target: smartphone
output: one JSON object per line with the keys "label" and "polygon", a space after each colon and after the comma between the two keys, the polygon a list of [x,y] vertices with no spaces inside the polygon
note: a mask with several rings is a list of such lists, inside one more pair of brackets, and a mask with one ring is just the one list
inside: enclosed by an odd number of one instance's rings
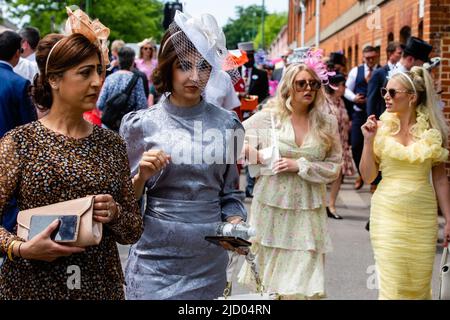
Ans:
{"label": "smartphone", "polygon": [[236,248],[239,247],[247,247],[251,246],[252,243],[248,241],[238,237],[226,236],[206,236],[205,239],[206,240],[219,246],[221,246],[220,241],[223,241],[228,243],[232,246]]}
{"label": "smartphone", "polygon": [[78,222],[79,216],[75,215],[52,215],[48,216],[36,215],[31,217],[30,228],[28,239],[28,241],[44,230],[55,220],[59,220],[59,226],[52,234],[50,238],[56,242],[74,242],[77,240],[78,226]]}

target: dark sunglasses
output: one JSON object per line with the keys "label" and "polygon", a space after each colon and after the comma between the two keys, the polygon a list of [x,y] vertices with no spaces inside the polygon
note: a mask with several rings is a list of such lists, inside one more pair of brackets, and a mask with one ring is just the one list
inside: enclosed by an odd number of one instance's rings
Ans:
{"label": "dark sunglasses", "polygon": [[149,47],[143,47],[143,50],[153,50],[153,48]]}
{"label": "dark sunglasses", "polygon": [[381,88],[380,91],[383,98],[388,92],[391,98],[395,98],[396,94],[399,93],[412,93],[411,91],[405,90],[401,90],[391,89]]}
{"label": "dark sunglasses", "polygon": [[313,91],[319,90],[321,87],[321,82],[314,80],[306,81],[308,80],[299,80],[295,81],[295,87],[296,91],[305,91],[308,85],[311,89]]}

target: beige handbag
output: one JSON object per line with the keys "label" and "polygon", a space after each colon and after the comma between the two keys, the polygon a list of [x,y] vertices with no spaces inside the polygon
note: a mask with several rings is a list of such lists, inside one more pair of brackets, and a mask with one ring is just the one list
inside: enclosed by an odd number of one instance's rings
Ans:
{"label": "beige handbag", "polygon": [[93,221],[94,201],[94,196],[87,196],[87,197],[76,199],[36,208],[20,211],[17,218],[18,224],[18,228],[17,235],[26,240],[30,240],[29,235],[32,217],[37,216],[77,216],[75,235],[75,240],[63,243],[67,245],[83,247],[97,245],[100,243],[102,236],[102,223]]}
{"label": "beige handbag", "polygon": [[448,247],[444,247],[442,255],[442,258],[440,268],[440,278],[439,299],[442,300],[450,300],[450,262],[448,251]]}

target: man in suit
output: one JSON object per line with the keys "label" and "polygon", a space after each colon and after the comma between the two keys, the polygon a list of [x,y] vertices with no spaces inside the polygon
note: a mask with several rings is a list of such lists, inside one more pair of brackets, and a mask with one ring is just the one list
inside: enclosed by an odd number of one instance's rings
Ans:
{"label": "man in suit", "polygon": [[[370,115],[374,114],[378,118],[385,110],[385,102],[383,97],[381,96],[380,89],[386,85],[389,72],[397,69],[402,72],[409,71],[414,66],[422,66],[424,63],[429,61],[429,57],[428,57],[432,50],[432,46],[421,39],[414,37],[410,37],[404,47],[398,42],[392,44],[395,48],[395,52],[390,55],[388,64],[374,72],[368,86],[367,95],[367,114]],[[393,64],[396,58],[400,61],[396,65]],[[388,46],[387,50],[392,49]]]}
{"label": "man in suit", "polygon": [[[351,134],[351,145],[353,158],[359,173],[359,165],[362,153],[364,142],[364,138],[360,127],[367,121],[366,104],[366,100],[368,84],[375,70],[379,67],[376,63],[379,55],[376,49],[371,46],[366,46],[363,50],[364,63],[352,69],[349,74],[346,83],[346,87],[345,98],[354,103],[353,106]],[[355,189],[358,190],[363,186],[363,182],[360,176],[359,176],[355,183]]]}
{"label": "man in suit", "polygon": [[241,96],[250,95],[254,95],[258,96],[258,103],[261,104],[269,95],[269,89],[267,72],[263,70],[258,69],[255,65],[255,60],[254,53],[255,53],[252,42],[238,43],[238,48],[246,52],[248,58],[248,62],[243,65],[242,72],[242,76],[245,82],[246,89],[245,92],[241,94]]}
{"label": "man in suit", "polygon": [[[16,127],[32,121],[37,120],[36,111],[30,100],[28,93],[28,89],[30,82],[17,74],[13,71],[13,67],[18,63],[21,52],[21,37],[16,32],[10,31],[4,31],[0,36],[0,139],[7,132]],[[6,228],[11,231],[15,225],[16,217],[18,211],[15,199],[13,199],[5,208],[3,212],[1,224]]]}

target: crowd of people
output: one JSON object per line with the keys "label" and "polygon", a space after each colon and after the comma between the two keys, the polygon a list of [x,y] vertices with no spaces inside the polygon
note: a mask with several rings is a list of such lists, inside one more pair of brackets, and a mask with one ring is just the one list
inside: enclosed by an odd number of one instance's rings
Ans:
{"label": "crowd of people", "polygon": [[[345,55],[334,51],[327,59],[319,48],[285,52],[280,66],[262,62],[251,42],[240,43],[236,51],[227,51],[224,33],[211,15],[205,14],[199,19],[178,11],[158,47],[152,37],[139,43],[139,56],[121,40],[113,41],[109,55],[107,45],[109,29],[80,10],[68,10],[66,33],[41,36],[36,28],[28,27],[18,32],[8,30],[0,33],[0,253],[5,257],[0,270],[0,299],[217,299],[227,285],[227,266],[236,248],[209,243],[204,237],[216,235],[218,224],[248,222],[256,231],[250,249],[256,260],[263,288],[284,300],[325,298],[325,255],[333,250],[326,218],[342,219],[335,206],[344,177],[359,174],[354,186],[358,191],[365,183],[371,185],[372,196],[370,221],[367,225],[380,278],[379,299],[431,299],[431,279],[438,232],[438,207],[445,220],[444,247],[450,239],[450,191],[445,169],[448,158],[448,125],[441,110],[430,71],[422,65],[429,62],[432,46],[421,39],[412,36],[405,45],[393,41],[386,48],[388,63],[380,67],[378,50],[370,45],[363,49],[363,63],[347,72]],[[58,218],[29,240],[18,235],[21,211],[94,195],[93,220],[102,224],[102,239],[97,246],[80,247],[57,242],[53,236],[60,226]],[[237,276],[241,283],[256,291],[254,265],[246,261]],[[82,271],[78,291],[67,286],[67,268],[76,264]],[[132,245],[123,273],[116,243]],[[246,186],[238,186],[241,167],[245,166]],[[249,214],[244,207],[245,196],[252,201]]]}

